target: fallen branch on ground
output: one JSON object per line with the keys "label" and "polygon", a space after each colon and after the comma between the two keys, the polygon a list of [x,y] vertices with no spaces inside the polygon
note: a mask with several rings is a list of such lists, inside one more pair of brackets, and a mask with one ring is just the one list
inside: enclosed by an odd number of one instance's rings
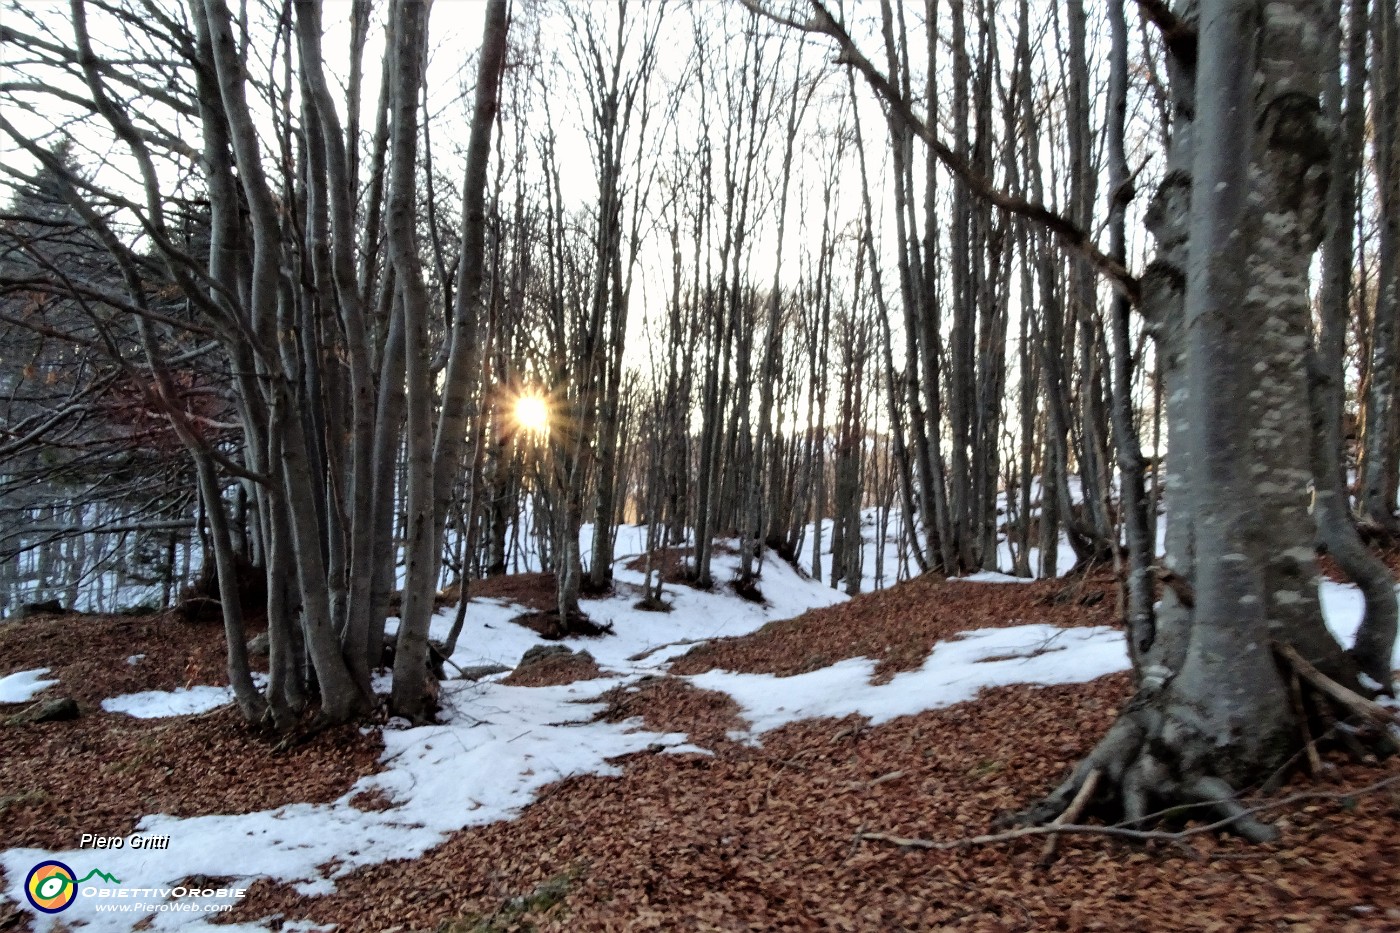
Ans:
{"label": "fallen branch on ground", "polygon": [[1275,643],[1274,650],[1286,660],[1302,679],[1352,713],[1382,724],[1400,725],[1400,715],[1338,683],[1320,671],[1302,656],[1291,644]]}
{"label": "fallen branch on ground", "polygon": [[683,639],[659,645],[649,648],[628,657],[627,660],[633,662],[638,662],[644,660],[653,654],[670,647],[699,644],[708,639]]}

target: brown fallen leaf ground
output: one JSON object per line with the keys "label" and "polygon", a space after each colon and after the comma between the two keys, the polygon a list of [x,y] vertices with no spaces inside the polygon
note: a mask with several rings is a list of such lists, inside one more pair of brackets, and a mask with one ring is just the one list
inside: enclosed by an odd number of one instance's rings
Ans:
{"label": "brown fallen leaf ground", "polygon": [[[40,696],[66,695],[76,699],[84,710],[97,707],[103,698],[147,690],[171,690],[192,684],[227,685],[225,640],[221,624],[207,622],[185,623],[173,612],[138,616],[70,614],[0,622],[0,674],[47,666],[62,682]],[[266,657],[251,657],[253,669],[266,671]],[[266,628],[262,620],[249,626],[249,638]]]}
{"label": "brown fallen leaf ground", "polygon": [[[285,887],[262,882],[227,921],[268,917],[338,924],[345,930],[1080,930],[1400,930],[1400,784],[1375,794],[1294,804],[1276,815],[1285,834],[1279,843],[1255,847],[1230,838],[1197,835],[1184,847],[1159,842],[1140,847],[1098,837],[1066,837],[1053,866],[1038,868],[1041,840],[943,852],[913,851],[857,839],[862,830],[941,840],[983,833],[998,814],[1028,804],[1051,787],[1102,733],[1129,692],[1127,676],[1115,675],[1082,685],[998,688],[966,703],[868,728],[857,718],[801,722],[767,734],[758,748],[729,741],[725,734],[741,724],[734,701],[667,675],[607,694],[604,719],[640,717],[648,729],[687,732],[713,755],[636,754],[624,760],[622,777],[579,776],[552,785],[516,820],[459,832],[420,859],[366,868],[340,880],[333,896],[306,900]],[[934,642],[964,629],[1029,622],[1100,625],[1111,621],[1115,594],[1107,581],[1067,589],[1063,582],[995,585],[917,581],[698,650],[675,665],[679,670],[732,669],[791,673],[859,654],[882,658],[884,674],[916,666]],[[1299,776],[1282,792],[1343,791],[1400,773],[1400,762],[1365,768],[1336,758],[1318,782]],[[234,795],[254,798],[279,769],[264,757],[243,761]],[[149,811],[138,792],[108,803],[135,816]],[[100,750],[68,761],[65,768],[98,767]],[[309,751],[334,742],[328,735],[308,744]],[[215,774],[204,786],[217,787],[228,778]]]}
{"label": "brown fallen leaf ground", "polygon": [[[101,699],[144,690],[169,690],[193,684],[226,685],[224,637],[219,625],[183,623],[173,613],[141,617],[68,615],[0,623],[0,674],[48,666],[60,683],[39,694],[35,701],[65,695],[76,699],[82,714],[76,721],[28,725],[4,725],[4,718],[30,704],[0,704],[0,847],[75,848],[82,833],[128,836],[140,817],[156,812],[180,816],[251,812],[303,801],[331,801],[344,794],[360,776],[378,771],[383,745],[376,729],[364,734],[354,725],[323,732],[307,742],[279,749],[280,737],[251,732],[230,707],[199,715],[146,720],[100,710]],[[0,930],[25,929],[20,911],[0,903]],[[131,665],[126,660],[138,652],[145,656]]]}
{"label": "brown fallen leaf ground", "polygon": [[561,685],[586,680],[598,679],[605,676],[591,655],[582,652],[561,658],[549,658],[517,669],[501,679],[501,683],[513,686],[539,687]]}
{"label": "brown fallen leaf ground", "polygon": [[[1023,805],[1050,786],[1105,728],[1128,687],[1119,674],[1080,686],[998,688],[971,702],[864,730],[856,718],[799,723],[765,735],[762,749],[714,740],[715,755],[635,755],[621,778],[577,777],[555,784],[517,820],[459,833],[418,860],[366,869],[340,881],[336,895],[307,901],[287,889],[263,884],[228,920],[276,914],[356,930],[921,930],[945,928],[976,930],[1400,930],[1400,796],[1393,793],[1295,806],[1284,813],[1284,841],[1263,847],[1201,835],[1183,849],[1160,843],[1141,848],[1099,838],[1066,838],[1052,867],[1037,868],[1041,840],[950,852],[908,851],[855,839],[862,830],[947,840],[983,832],[997,813]],[[734,722],[732,704],[671,679],[613,704],[619,715],[642,715],[651,728],[686,729],[698,738],[719,737]],[[1355,787],[1400,770],[1337,764],[1320,788]],[[531,896],[535,910],[518,911],[514,899]]]}

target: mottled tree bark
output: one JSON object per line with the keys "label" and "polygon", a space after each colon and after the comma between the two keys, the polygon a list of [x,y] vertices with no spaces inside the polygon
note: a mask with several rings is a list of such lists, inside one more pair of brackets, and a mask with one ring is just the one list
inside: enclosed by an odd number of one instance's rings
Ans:
{"label": "mottled tree bark", "polygon": [[[1277,831],[1244,815],[1231,790],[1274,774],[1300,744],[1302,734],[1270,643],[1288,643],[1330,675],[1356,682],[1343,654],[1322,624],[1307,491],[1311,475],[1309,438],[1295,429],[1309,417],[1303,357],[1307,347],[1309,306],[1308,266],[1317,244],[1327,176],[1327,139],[1319,103],[1324,6],[1321,0],[1292,0],[1259,5],[1249,0],[1209,0],[1201,5],[1196,83],[1189,135],[1173,134],[1174,165],[1190,168],[1192,183],[1186,224],[1164,218],[1185,179],[1169,175],[1156,205],[1159,248],[1179,246],[1187,252],[1182,326],[1165,332],[1184,368],[1171,392],[1188,390],[1171,449],[1175,472],[1189,475],[1189,497],[1177,507],[1188,516],[1194,603],[1162,613],[1138,693],[1101,743],[1033,817],[1060,812],[1092,769],[1109,774],[1128,820],[1139,821],[1163,803],[1207,803],[1251,839],[1272,839]],[[1170,269],[1157,269],[1169,287],[1157,296],[1172,298]]]}

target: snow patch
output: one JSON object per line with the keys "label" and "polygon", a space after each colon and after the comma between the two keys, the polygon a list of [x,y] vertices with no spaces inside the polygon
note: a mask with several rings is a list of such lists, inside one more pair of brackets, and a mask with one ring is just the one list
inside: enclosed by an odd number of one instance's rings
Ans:
{"label": "snow patch", "polygon": [[863,715],[875,726],[893,719],[974,699],[981,689],[1016,684],[1053,684],[1086,682],[1130,667],[1123,633],[1108,627],[1062,629],[1045,623],[1006,628],[978,630],[936,645],[920,669],[898,673],[885,685],[870,684],[877,662],[867,658],[852,658],[813,672],[789,676],[712,671],[686,678],[698,688],[725,692],[735,699],[751,724],[751,737],[803,719]]}
{"label": "snow patch", "polygon": [[58,679],[48,680],[42,679],[44,675],[50,673],[50,669],[48,667],[18,672],[0,678],[0,703],[17,703],[26,702],[43,690],[58,683]]}
{"label": "snow patch", "polygon": [[[204,713],[234,701],[234,693],[231,686],[213,686],[202,685],[166,691],[145,691],[104,699],[100,705],[105,712],[122,713],[141,719],[171,717]],[[252,674],[254,684],[260,689],[266,684],[267,676],[259,671]]]}
{"label": "snow patch", "polygon": [[104,699],[100,705],[105,712],[122,713],[141,719],[170,717],[203,713],[228,703],[233,699],[232,687],[195,686],[188,688],[178,688],[172,691],[145,691]]}
{"label": "snow patch", "polygon": [[[1364,615],[1365,601],[1360,589],[1353,584],[1340,583],[1324,579],[1319,588],[1320,603],[1326,625],[1343,647],[1349,647],[1353,644]],[[1400,640],[1397,640],[1392,657],[1391,666],[1392,670],[1400,668]]]}
{"label": "snow patch", "polygon": [[1034,577],[1019,577],[995,571],[982,571],[956,578],[957,580],[965,582],[998,583],[1027,583],[1036,582]]}

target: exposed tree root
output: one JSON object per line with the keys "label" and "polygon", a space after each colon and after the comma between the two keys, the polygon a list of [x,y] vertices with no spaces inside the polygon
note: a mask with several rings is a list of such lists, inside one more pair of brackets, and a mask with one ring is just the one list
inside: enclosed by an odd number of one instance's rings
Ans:
{"label": "exposed tree root", "polygon": [[579,588],[580,595],[590,597],[603,597],[613,594],[613,580],[612,573],[608,571],[605,582],[600,585],[594,582],[591,575],[585,574],[580,581]]}
{"label": "exposed tree root", "polygon": [[[1253,820],[1255,815],[1309,801],[1348,801],[1400,784],[1400,775],[1394,775],[1360,788],[1338,791],[1306,791],[1250,808],[1241,807],[1238,813],[1222,817],[1214,821],[1177,831],[1137,829],[1123,823],[1112,825],[1089,825],[1070,822],[1023,826],[1005,831],[949,840],[936,840],[865,831],[857,833],[857,841],[883,842],[900,847],[942,851],[1005,843],[1029,837],[1066,834],[1103,836],[1141,842],[1162,841],[1181,844],[1191,837],[1236,828],[1241,818]],[[1171,810],[1148,815],[1152,817],[1166,816]]]}
{"label": "exposed tree root", "polygon": [[[1065,831],[1090,808],[1122,816],[1112,835],[1123,835],[1120,829],[1132,829],[1134,838],[1176,838],[1181,835],[1146,830],[1147,821],[1163,815],[1181,816],[1184,807],[1213,815],[1212,829],[1228,830],[1256,843],[1276,840],[1278,829],[1254,817],[1259,810],[1246,808],[1222,773],[1232,773],[1228,762],[1221,771],[1220,749],[1196,709],[1149,676],[1139,694],[1131,701],[1098,745],[1051,794],[1025,811],[998,820],[999,827],[1019,826],[1012,833]],[[1400,716],[1322,673],[1290,645],[1274,645],[1284,669],[1297,728],[1298,751],[1275,774],[1271,784],[1304,757],[1312,775],[1322,771],[1315,734],[1340,744],[1361,760],[1375,762],[1375,753],[1390,754],[1397,749],[1389,727],[1400,725]],[[1054,835],[1044,848],[1045,861],[1054,855]],[[1324,728],[1314,731],[1311,722],[1320,722]]]}
{"label": "exposed tree root", "polygon": [[[1135,828],[1146,823],[1156,802],[1170,807],[1201,806],[1218,817],[1219,825],[1258,843],[1277,839],[1277,830],[1253,818],[1235,798],[1235,791],[1226,781],[1211,773],[1203,752],[1209,743],[1189,724],[1190,712],[1177,707],[1167,714],[1150,704],[1136,702],[1126,710],[1095,749],[1053,793],[1029,809],[1008,819],[1010,825],[1053,827],[1061,814],[1068,814],[1092,776],[1095,785],[1100,774],[1107,778],[1107,803],[1116,802],[1124,818],[1122,825]],[[1082,810],[1088,801],[1079,801]]]}
{"label": "exposed tree root", "polygon": [[785,538],[777,535],[769,535],[764,542],[766,548],[796,569],[798,564],[798,554]]}
{"label": "exposed tree root", "polygon": [[758,585],[756,577],[752,576],[736,579],[731,585],[734,592],[743,599],[749,602],[762,605],[766,604],[765,598]]}

